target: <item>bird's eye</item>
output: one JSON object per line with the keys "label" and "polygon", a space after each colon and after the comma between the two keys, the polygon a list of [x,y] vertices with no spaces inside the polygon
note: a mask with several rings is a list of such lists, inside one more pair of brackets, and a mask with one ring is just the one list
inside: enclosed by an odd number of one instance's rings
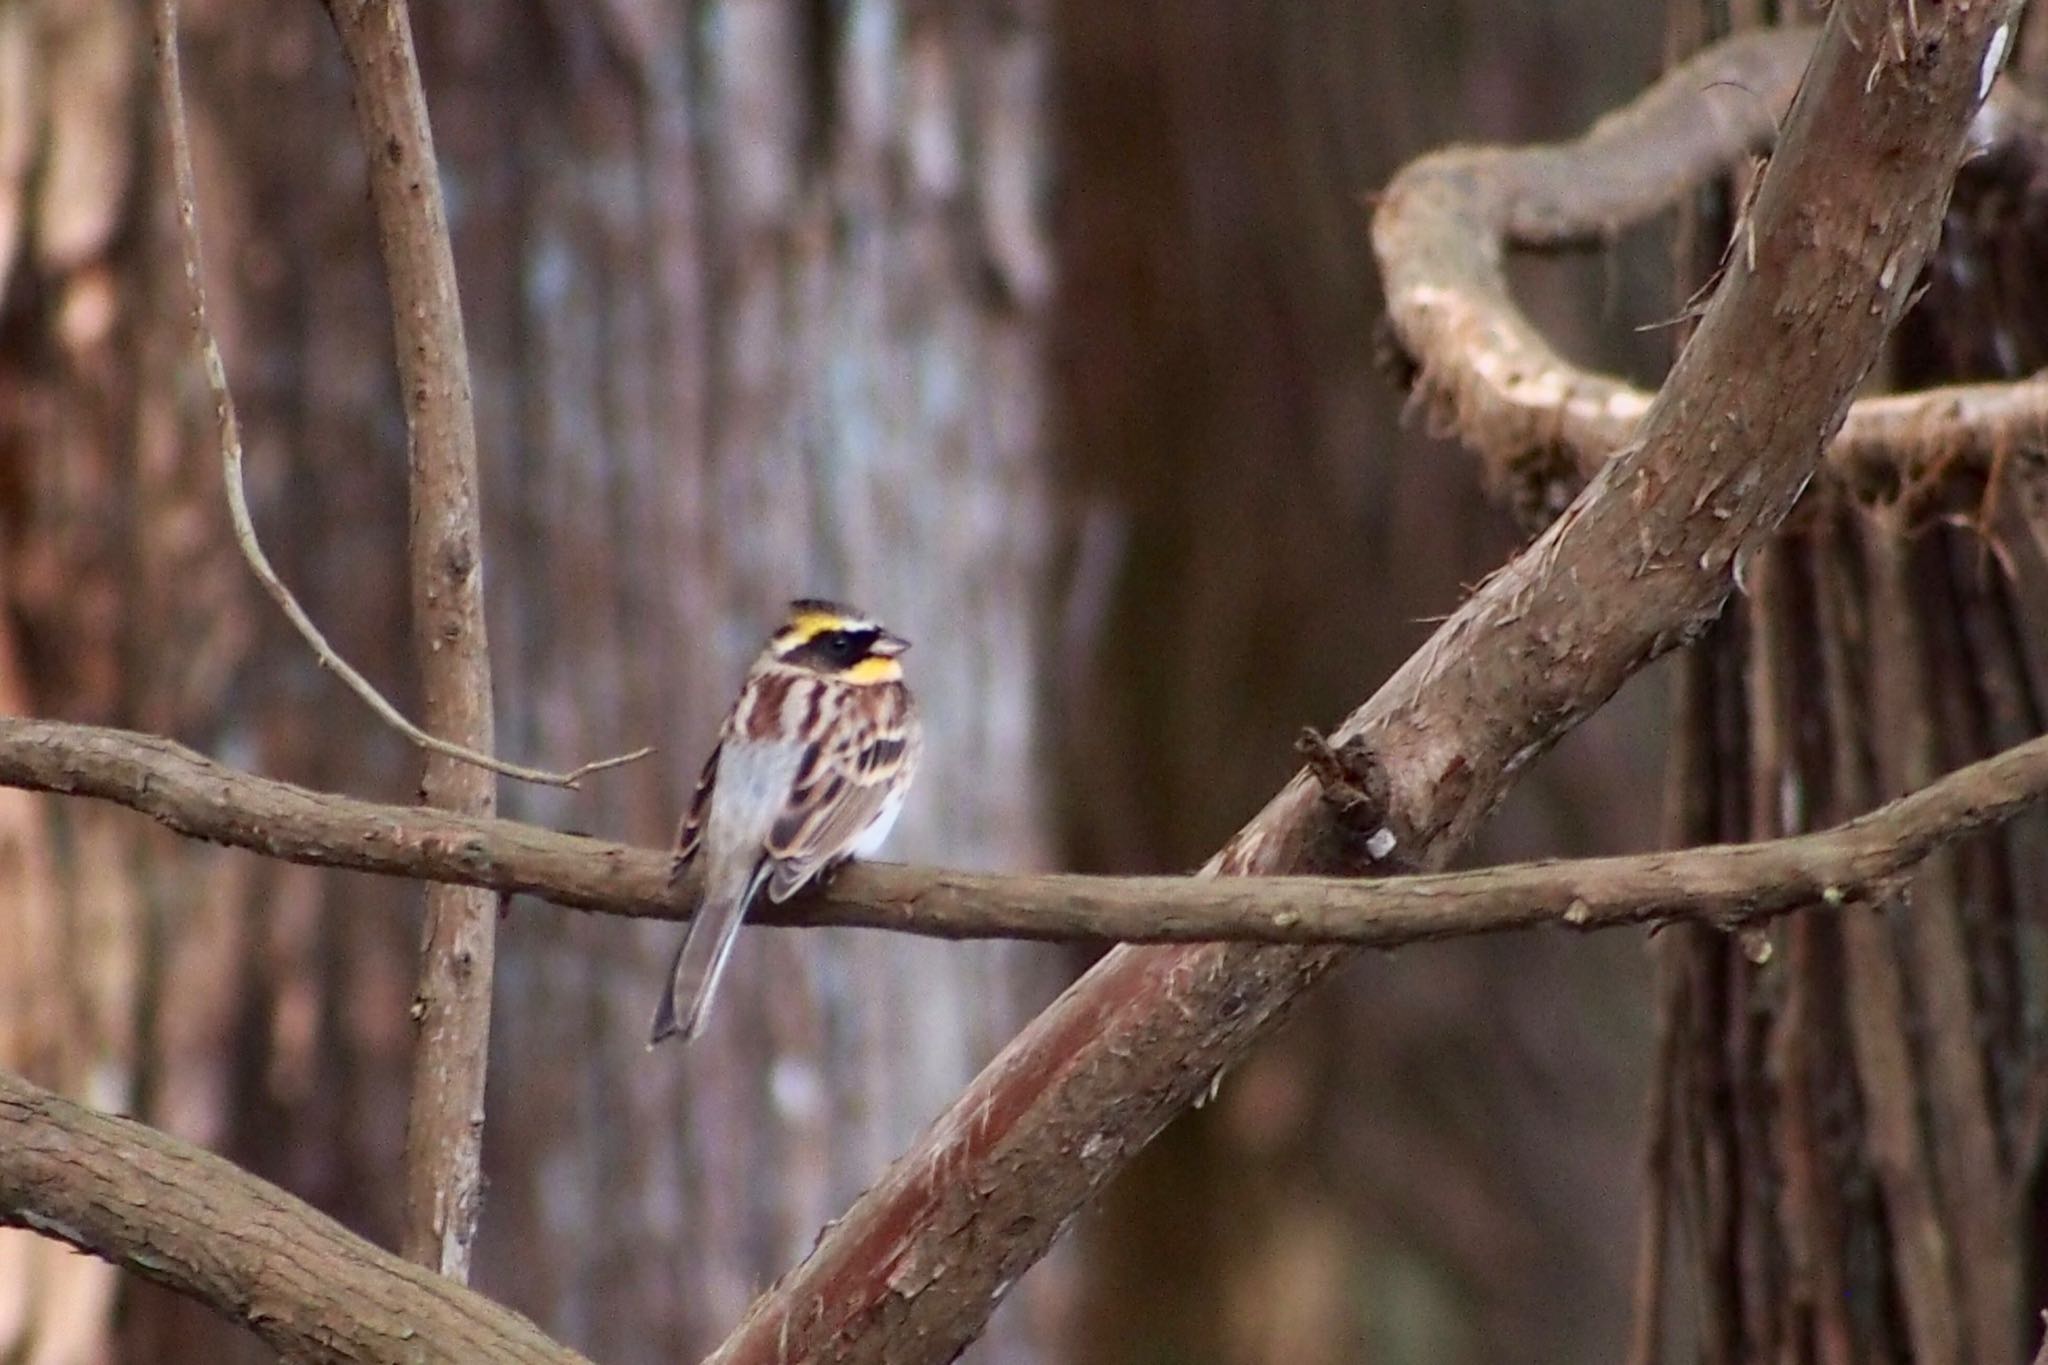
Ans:
{"label": "bird's eye", "polygon": [[824,651],[829,659],[839,664],[850,664],[857,659],[859,652],[858,642],[851,633],[843,630],[835,630],[827,634],[822,641]]}

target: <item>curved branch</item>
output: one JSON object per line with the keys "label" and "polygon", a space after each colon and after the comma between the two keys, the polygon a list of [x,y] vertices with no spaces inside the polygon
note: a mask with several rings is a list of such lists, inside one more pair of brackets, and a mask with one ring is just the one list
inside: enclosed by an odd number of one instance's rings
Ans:
{"label": "curved branch", "polygon": [[48,1235],[197,1299],[250,1329],[289,1360],[358,1365],[364,1362],[509,1362],[513,1365],[586,1365],[584,1357],[548,1339],[528,1319],[447,1279],[383,1251],[302,1202],[220,1158],[135,1122],[86,1109],[0,1071],[0,1224]]}
{"label": "curved branch", "polygon": [[[1768,150],[1814,46],[1812,29],[1770,29],[1746,33],[1709,48],[1571,142],[1518,148],[1452,148],[1423,157],[1402,170],[1386,188],[1375,215],[1372,241],[1385,284],[1387,313],[1420,402],[1545,521],[1636,432],[1654,397],[1614,377],[1582,368],[1560,356],[1513,300],[1503,266],[1504,254],[1601,242],[1671,206],[1707,178]],[[1853,404],[1829,452],[1828,468],[1861,497],[1889,497],[1954,464],[1982,469],[1999,456],[2038,455],[2048,434],[2048,375],[2017,382],[1968,384],[1862,399]],[[2009,83],[2000,83],[1973,126],[1974,154],[2023,176],[2048,158],[2048,111]],[[1745,219],[1730,250],[1754,254],[1754,220]]]}
{"label": "curved branch", "polygon": [[[2048,795],[2048,737],[1974,763],[1836,829],[1766,842],[1389,878],[1005,875],[883,864],[850,865],[824,889],[755,908],[754,918],[765,925],[870,927],[951,939],[1000,938],[1168,943],[1228,940],[1303,944],[1341,942],[1376,947],[1557,924],[1588,929],[1693,918],[1729,926],[1815,904],[1838,905],[1871,901],[1931,852],[1974,831],[2011,818]],[[145,812],[182,834],[297,862],[530,894],[568,907],[639,918],[687,919],[695,888],[670,886],[668,854],[497,819],[359,801],[236,772],[170,741],[143,734],[56,722],[0,719],[0,785],[109,800]]]}
{"label": "curved branch", "polygon": [[238,413],[210,319],[197,218],[197,190],[178,51],[177,0],[159,0],[153,8],[159,98],[169,150],[187,300],[195,346],[214,407],[225,494],[233,537],[252,575],[319,661],[390,728],[417,748],[522,781],[574,789],[588,776],[650,756],[651,748],[588,762],[564,773],[522,765],[435,736],[410,720],[332,645],[286,585],[262,547],[248,502]]}

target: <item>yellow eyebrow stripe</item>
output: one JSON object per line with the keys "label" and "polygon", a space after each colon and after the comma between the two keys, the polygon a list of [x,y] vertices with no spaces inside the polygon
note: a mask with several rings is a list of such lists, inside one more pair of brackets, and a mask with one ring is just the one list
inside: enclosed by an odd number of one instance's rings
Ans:
{"label": "yellow eyebrow stripe", "polygon": [[840,614],[814,611],[801,613],[790,618],[783,628],[783,633],[792,635],[801,641],[807,641],[829,630],[844,628],[856,624],[852,619]]}

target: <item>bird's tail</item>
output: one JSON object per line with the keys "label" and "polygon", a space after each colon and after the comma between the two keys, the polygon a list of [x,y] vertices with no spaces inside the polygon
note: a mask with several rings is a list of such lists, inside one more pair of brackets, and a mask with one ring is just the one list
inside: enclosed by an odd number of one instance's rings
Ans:
{"label": "bird's tail", "polygon": [[765,859],[760,865],[707,887],[672,964],[669,983],[656,1008],[649,1043],[651,1047],[678,1033],[687,1041],[700,1032],[747,909],[768,869]]}

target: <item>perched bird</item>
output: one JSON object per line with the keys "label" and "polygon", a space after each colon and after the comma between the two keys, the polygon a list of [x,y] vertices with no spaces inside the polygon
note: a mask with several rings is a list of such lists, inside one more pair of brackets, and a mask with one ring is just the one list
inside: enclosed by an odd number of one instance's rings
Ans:
{"label": "perched bird", "polygon": [[817,599],[799,599],[752,665],[705,766],[677,839],[676,876],[694,860],[703,863],[702,898],[675,959],[669,985],[654,1014],[650,1047],[677,1032],[687,1039],[699,1033],[744,915],[764,883],[771,900],[782,902],[822,873],[878,849],[898,817],[922,749],[920,720],[898,659],[910,643],[857,609]]}

